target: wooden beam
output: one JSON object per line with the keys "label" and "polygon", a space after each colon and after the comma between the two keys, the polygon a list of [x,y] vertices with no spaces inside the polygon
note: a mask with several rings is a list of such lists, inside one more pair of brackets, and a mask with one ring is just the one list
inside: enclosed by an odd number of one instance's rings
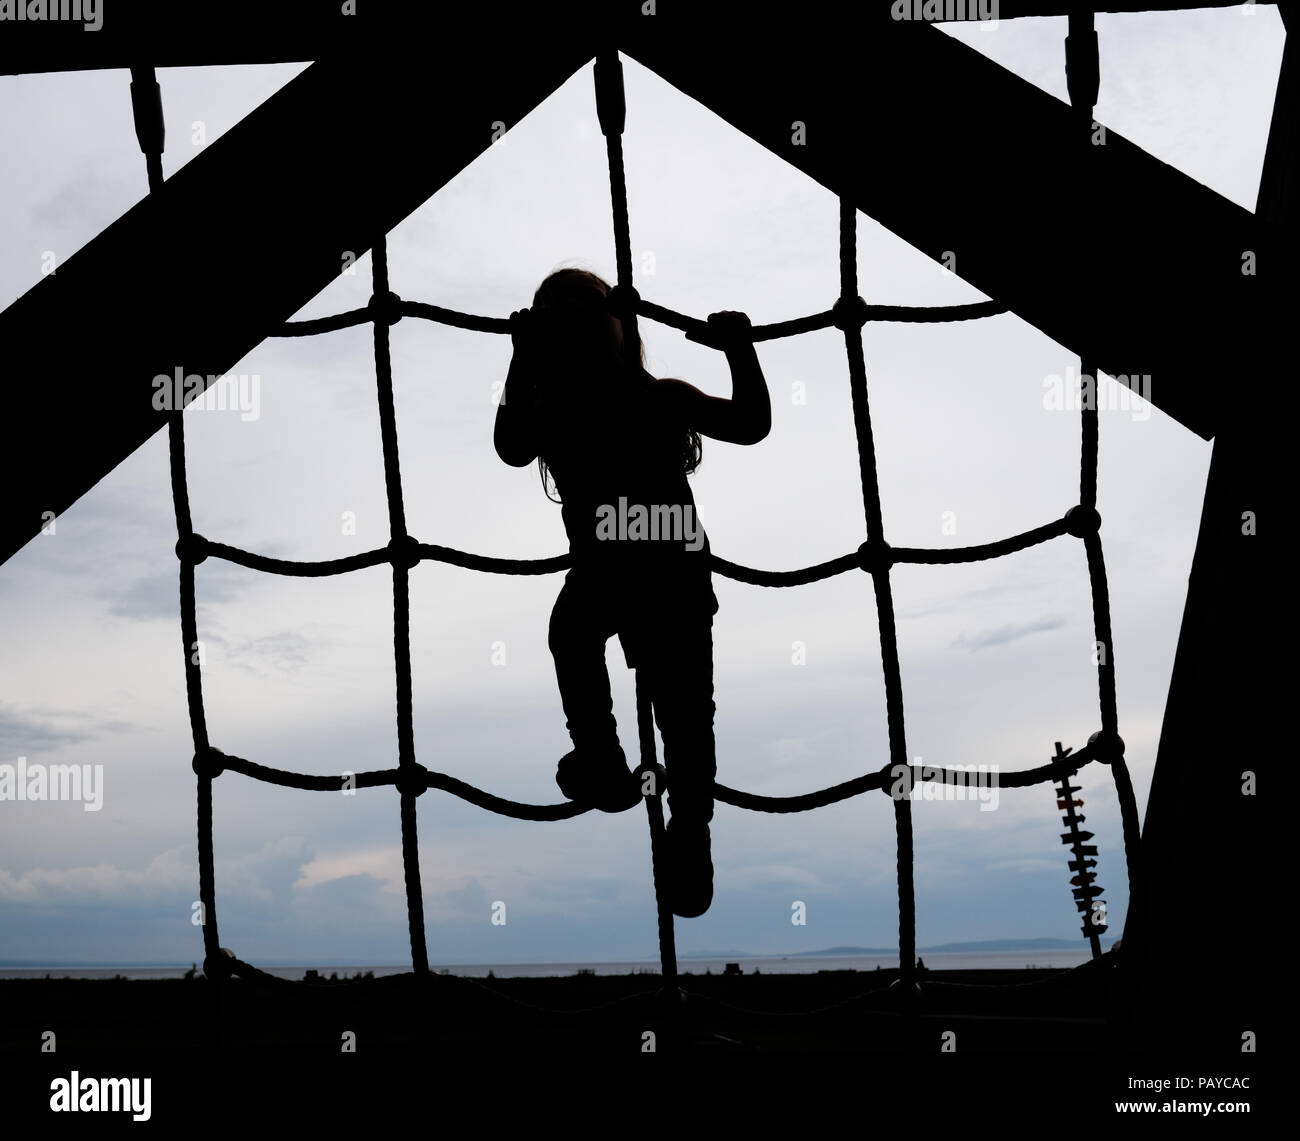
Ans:
{"label": "wooden beam", "polygon": [[[1099,14],[1127,14],[1158,11],[1163,12],[1178,12],[1202,9],[1242,7],[1242,0],[1141,0],[1112,0],[1086,5],[1075,0],[973,0],[940,0],[945,13],[944,18],[933,22],[950,22],[975,18],[989,18],[985,13],[997,12],[993,18],[1001,20],[1034,17],[1048,17],[1076,15],[1086,7]],[[1259,0],[1259,7],[1274,6],[1277,0]],[[905,0],[909,9],[915,10],[917,0]]]}
{"label": "wooden beam", "polygon": [[[415,36],[431,46],[458,32],[444,5],[386,5],[359,2],[350,13],[341,1],[322,3],[317,0],[259,0],[256,5],[189,5],[170,0],[131,0],[130,4],[97,2],[104,19],[93,33],[84,32],[85,21],[6,21],[0,40],[0,75],[129,67],[140,64],[142,51],[156,67],[268,64],[355,57],[360,51],[381,50]],[[1062,0],[944,0],[936,10],[933,0],[906,0],[906,14],[940,11],[945,15],[933,22],[979,17],[994,10],[998,19],[1067,15],[1081,6]],[[1096,6],[1098,12],[1172,11],[1203,8],[1240,7],[1242,0],[1109,0]],[[498,4],[498,36],[509,36],[523,4]],[[592,13],[593,21],[629,8],[640,17],[641,0],[611,0]],[[896,0],[884,0],[859,18],[886,21],[894,17]],[[667,4],[662,6],[657,18],[677,19]],[[695,20],[702,6],[692,5],[683,15]],[[1276,0],[1260,0],[1261,6],[1272,6]]]}
{"label": "wooden beam", "polygon": [[[582,25],[541,7],[505,37],[489,9],[462,21],[456,42],[420,59],[383,55],[315,63],[0,314],[0,339],[7,365],[10,432],[35,432],[40,446],[0,450],[0,480],[11,500],[0,530],[0,562],[39,532],[44,512],[61,513],[163,425],[164,416],[152,406],[156,375],[221,376],[342,271],[345,250],[359,255],[491,145],[494,120],[515,124],[595,54]],[[559,44],[537,48],[559,26]]]}
{"label": "wooden beam", "polygon": [[[131,0],[130,4],[80,0],[82,20],[6,20],[0,38],[0,75],[129,67],[140,63],[142,56],[159,67],[283,63],[354,57],[367,46],[378,43],[395,19],[392,6],[358,3],[355,14],[345,14],[343,3],[321,3],[310,0],[261,0],[255,5],[181,5],[172,0]],[[432,33],[434,5],[422,14],[419,6],[402,6],[414,9],[401,17]]]}
{"label": "wooden beam", "polygon": [[[933,28],[847,13],[827,0],[807,0],[800,12],[805,34],[791,39],[778,21],[755,21],[752,6],[724,0],[705,9],[664,8],[648,17],[635,2],[603,8],[518,9],[507,29],[485,15],[436,52],[407,25],[384,49],[317,63],[1,315],[0,334],[18,376],[19,424],[60,420],[54,443],[38,456],[0,458],[0,472],[19,499],[0,538],[0,562],[37,532],[45,511],[61,512],[157,429],[161,419],[143,404],[158,373],[220,375],[338,274],[343,249],[360,253],[488,146],[489,132],[476,113],[438,114],[436,146],[420,147],[435,108],[483,108],[482,117],[515,122],[594,53],[594,41],[617,42],[670,81],[936,259],[952,250],[957,273],[1111,375],[1148,377],[1153,402],[1205,437],[1215,430],[1211,384],[1250,372],[1255,353],[1260,278],[1241,275],[1242,252],[1262,248],[1253,217],[1109,131],[1105,146],[1091,148],[1092,185],[1082,178],[1065,105]],[[78,398],[55,403],[34,379],[52,377]],[[866,266],[863,277],[872,300],[892,299]],[[806,146],[791,142],[795,120],[806,123]],[[94,399],[84,399],[82,382],[98,377]],[[271,271],[250,274],[246,264],[265,265],[274,250]],[[735,51],[739,27],[747,28],[743,55]]]}
{"label": "wooden beam", "polygon": [[[662,17],[645,21],[626,50],[640,62],[936,260],[952,252],[957,274],[1111,376],[1146,378],[1152,403],[1207,439],[1218,422],[1216,389],[1252,374],[1262,278],[1243,274],[1243,259],[1263,241],[1253,215],[1107,129],[1104,145],[1082,145],[1068,106],[934,27],[866,18],[818,0],[801,4],[797,37],[776,21],[761,25],[745,17],[746,5],[719,4],[680,21]],[[861,272],[868,301],[897,300],[868,264]]]}
{"label": "wooden beam", "polygon": [[[1274,999],[1262,964],[1277,943],[1268,920],[1274,906],[1265,889],[1286,867],[1271,864],[1265,799],[1281,776],[1276,753],[1287,705],[1278,701],[1278,617],[1289,605],[1280,595],[1280,544],[1285,527],[1276,462],[1288,450],[1296,403],[1291,385],[1267,382],[1292,375],[1290,334],[1293,295],[1279,275],[1271,274],[1262,347],[1274,366],[1249,395],[1241,388],[1223,392],[1224,418],[1215,442],[1143,830],[1140,875],[1123,934],[1134,965],[1135,1000],[1147,1011],[1144,1021],[1171,1048],[1208,1035],[1239,1043],[1243,1031],[1260,1032],[1260,1017]],[[1286,269],[1300,252],[1300,55],[1287,35],[1256,211],[1269,236],[1270,256]],[[1188,950],[1197,944],[1213,954],[1210,963]],[[1255,773],[1253,793],[1245,774]]]}

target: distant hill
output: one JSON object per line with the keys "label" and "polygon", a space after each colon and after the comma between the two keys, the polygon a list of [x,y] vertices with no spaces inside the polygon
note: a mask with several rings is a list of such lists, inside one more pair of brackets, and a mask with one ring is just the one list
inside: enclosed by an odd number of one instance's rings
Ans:
{"label": "distant hill", "polygon": [[[712,950],[699,950],[688,952],[679,952],[677,958],[682,959],[728,959],[762,957],[767,956],[755,956],[752,952],[737,950],[716,951]],[[647,957],[651,960],[658,960],[658,952]]]}
{"label": "distant hill", "polygon": [[[1011,952],[1041,950],[1061,950],[1086,949],[1088,945],[1083,939],[1035,938],[1033,939],[1011,939],[949,943],[917,949],[922,952],[950,953],[973,952]],[[1108,945],[1115,940],[1101,939],[1102,944]]]}
{"label": "distant hill", "polygon": [[[1028,939],[1008,939],[956,942],[920,947],[917,953],[987,953],[1086,949],[1087,944],[1080,939],[1032,938]],[[757,955],[751,952],[735,950],[721,951],[703,950],[679,953],[681,959],[711,959],[837,957],[895,955],[899,952],[896,947],[837,946],[818,950],[791,952],[785,955]],[[1108,946],[1114,940],[1103,940],[1103,944]]]}

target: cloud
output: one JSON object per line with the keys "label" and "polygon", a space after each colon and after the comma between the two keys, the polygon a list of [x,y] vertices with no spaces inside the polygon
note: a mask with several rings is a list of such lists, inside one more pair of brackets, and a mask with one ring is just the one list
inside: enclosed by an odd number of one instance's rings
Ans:
{"label": "cloud", "polygon": [[101,596],[110,600],[109,612],[116,617],[136,619],[161,618],[177,619],[179,613],[178,576],[174,574],[153,574],[136,579],[123,593],[105,593]]}
{"label": "cloud", "polygon": [[951,643],[952,648],[964,647],[973,651],[1010,643],[1033,634],[1060,628],[1065,625],[1064,617],[1054,616],[1023,624],[1010,624],[986,630],[970,636],[964,633]]}
{"label": "cloud", "polygon": [[352,876],[363,875],[375,885],[377,890],[399,892],[404,890],[404,876],[400,849],[391,843],[367,850],[338,850],[326,855],[318,855],[302,865],[295,889],[310,890]]}
{"label": "cloud", "polygon": [[229,652],[229,657],[238,668],[261,678],[292,675],[309,663],[308,649],[314,644],[312,640],[293,630],[283,630],[243,642]]}
{"label": "cloud", "polygon": [[[153,572],[137,578],[124,590],[100,588],[95,595],[109,602],[109,613],[116,617],[141,620],[152,619],[179,620],[179,574],[175,568],[162,572]],[[196,595],[199,606],[230,601],[249,588],[249,571],[215,560],[209,560],[198,572],[196,578]]]}
{"label": "cloud", "polygon": [[769,754],[778,766],[796,765],[809,759],[825,756],[828,742],[843,735],[843,729],[837,726],[831,726],[809,734],[779,737],[771,741],[767,748]]}
{"label": "cloud", "polygon": [[39,201],[33,208],[31,218],[33,229],[41,231],[77,229],[87,217],[93,217],[98,212],[97,204],[108,198],[118,198],[124,193],[125,182],[115,174],[109,174],[87,165],[75,177],[66,182],[50,196]]}
{"label": "cloud", "polygon": [[1016,575],[1005,575],[997,581],[977,588],[947,592],[938,600],[928,601],[908,606],[900,604],[896,609],[896,616],[901,621],[956,613],[991,600],[997,601],[1010,596],[1019,601],[1034,591],[1047,586],[1053,586],[1058,580],[1050,574],[1026,574],[1022,572]]}
{"label": "cloud", "polygon": [[[197,862],[189,846],[165,849],[142,868],[125,868],[108,863],[60,868],[31,868],[15,874],[0,868],[0,903],[46,905],[54,904],[87,905],[106,902],[122,908],[180,900],[186,908],[198,892]],[[219,859],[219,880],[222,892],[238,902],[244,912],[282,911],[305,864],[314,857],[303,838],[290,836],[264,844],[260,849],[233,859]]]}
{"label": "cloud", "polygon": [[23,713],[8,705],[0,707],[0,755],[37,754],[95,739],[108,734],[125,732],[134,728],[130,722],[113,718],[103,718],[85,711],[56,708],[42,708]]}
{"label": "cloud", "polygon": [[193,856],[177,847],[160,852],[143,869],[124,869],[108,863],[67,868],[32,868],[16,875],[0,868],[0,904],[32,904],[110,902],[117,904],[138,904],[163,900],[197,892],[197,868]]}
{"label": "cloud", "polygon": [[818,875],[807,868],[790,865],[765,864],[727,870],[727,877],[730,891],[738,891],[760,889],[783,886],[820,891],[829,890],[829,885]]}
{"label": "cloud", "polygon": [[384,894],[385,885],[368,873],[356,873],[316,884],[298,897],[295,912],[323,931],[348,930],[367,920],[387,921],[394,914],[405,909],[405,902]]}

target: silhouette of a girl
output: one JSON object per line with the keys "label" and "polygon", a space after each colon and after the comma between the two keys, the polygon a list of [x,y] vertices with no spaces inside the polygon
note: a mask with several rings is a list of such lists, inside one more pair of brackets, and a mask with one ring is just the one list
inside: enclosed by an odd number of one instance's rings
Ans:
{"label": "silhouette of a girl", "polygon": [[654,378],[645,370],[643,344],[625,351],[622,322],[610,313],[608,283],[586,270],[565,268],[548,275],[536,291],[532,308],[512,315],[514,352],[495,424],[494,445],[503,462],[522,467],[537,459],[545,488],[548,471],[558,490],[573,563],[551,614],[549,641],[573,750],[560,760],[556,780],[566,797],[613,813],[636,805],[641,795],[618,739],[604,649],[610,635],[618,634],[629,669],[636,668],[649,691],[662,739],[669,787],[668,882],[673,911],[685,917],[703,914],[713,898],[710,842],[715,764],[713,730],[712,621],[718,607],[708,566],[709,549],[686,477],[701,461],[700,435],[739,444],[758,443],[770,429],[770,400],[744,313],[722,312],[708,318],[712,339],[727,352],[734,392],[730,400],[708,396],[683,380]]}

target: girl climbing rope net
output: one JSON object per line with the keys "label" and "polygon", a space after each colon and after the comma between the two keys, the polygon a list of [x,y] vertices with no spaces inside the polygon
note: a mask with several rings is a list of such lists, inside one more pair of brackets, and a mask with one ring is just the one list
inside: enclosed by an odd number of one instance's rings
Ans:
{"label": "girl climbing rope net", "polygon": [[667,829],[668,889],[674,914],[700,916],[713,899],[710,836],[715,778],[712,622],[718,606],[711,584],[708,545],[687,479],[701,461],[700,435],[739,444],[757,444],[771,429],[770,399],[744,314],[720,311],[709,318],[710,335],[727,356],[734,391],[730,400],[709,396],[683,380],[652,377],[644,367],[644,345],[624,343],[624,324],[610,311],[608,283],[586,270],[567,268],[552,273],[537,289],[532,308],[512,315],[514,353],[495,423],[494,443],[501,459],[517,467],[538,461],[544,484],[549,473],[559,494],[573,562],[552,612],[549,641],[573,749],[558,762],[556,783],[569,799],[614,813],[637,804],[641,794],[619,742],[605,657],[607,639],[617,633],[629,668],[637,668],[648,688],[663,741],[671,819]]}

